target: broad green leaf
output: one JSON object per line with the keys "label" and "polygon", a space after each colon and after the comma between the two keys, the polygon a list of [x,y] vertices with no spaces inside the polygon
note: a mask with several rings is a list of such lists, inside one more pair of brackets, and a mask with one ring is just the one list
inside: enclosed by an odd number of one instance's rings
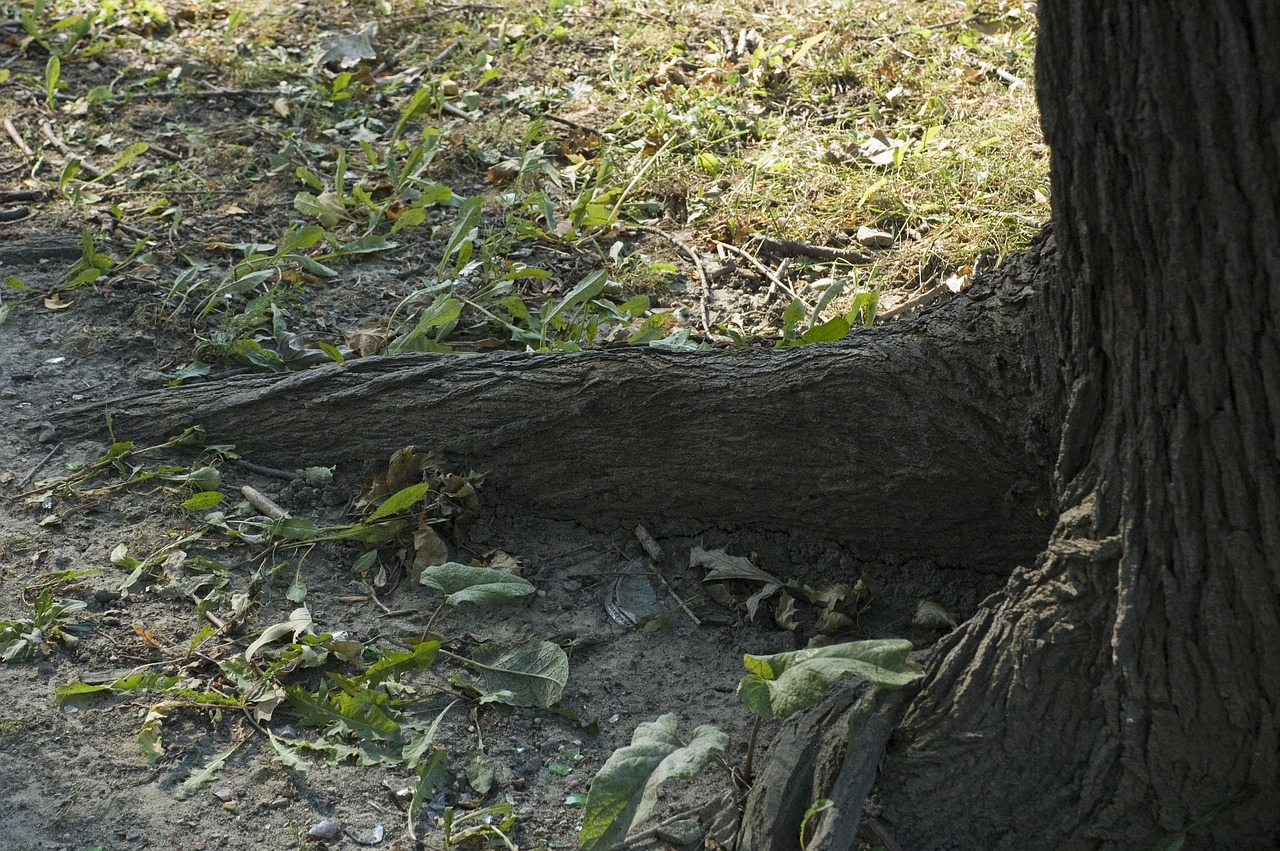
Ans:
{"label": "broad green leaf", "polygon": [[[276,251],[278,255],[286,255],[293,254],[299,250],[311,247],[323,239],[325,235],[324,229],[317,225],[308,225],[286,232]],[[323,188],[322,183],[319,188]]]}
{"label": "broad green leaf", "polygon": [[569,674],[568,656],[557,644],[545,641],[531,641],[513,648],[505,648],[492,645],[481,645],[468,661],[480,671],[478,679],[481,690],[489,694],[502,694],[497,700],[508,705],[547,708],[559,702]]}
{"label": "broad green leaf", "polygon": [[592,781],[579,838],[582,851],[602,851],[621,841],[633,826],[648,816],[652,810],[658,788],[667,778],[690,779],[697,776],[706,766],[712,753],[725,751],[729,745],[728,735],[712,725],[703,725],[695,729],[687,744],[677,736],[677,715],[666,714],[651,722],[644,722],[636,728],[630,745],[619,749],[612,754]]}
{"label": "broad green leaf", "polygon": [[806,344],[821,342],[829,342],[843,340],[848,334],[850,327],[848,319],[843,316],[837,316],[827,322],[809,329],[799,338],[799,342]]}
{"label": "broad green leaf", "polygon": [[380,235],[371,234],[359,238],[338,248],[336,253],[340,255],[355,255],[373,253],[390,250],[398,247],[399,243]]}
{"label": "broad green leaf", "polygon": [[418,206],[404,211],[395,221],[390,231],[391,234],[395,234],[401,230],[421,224],[426,220],[426,211]]}
{"label": "broad green leaf", "polygon": [[310,518],[287,516],[270,523],[267,528],[268,535],[273,538],[288,540],[309,540],[315,538],[320,534],[318,526]]}
{"label": "broad green leaf", "polygon": [[111,686],[102,684],[91,684],[79,681],[68,684],[57,686],[55,690],[55,704],[60,707],[67,701],[86,695],[113,691]]}
{"label": "broad green leaf", "polygon": [[854,674],[873,684],[890,689],[900,688],[923,676],[916,665],[907,661],[907,654],[914,648],[910,641],[899,639],[878,639],[847,643],[765,656],[746,655],[743,662],[749,673],[739,684],[738,698],[748,709],[766,719],[784,718],[815,705],[825,696],[832,683],[846,674]]}
{"label": "broad green leaf", "polygon": [[374,663],[365,671],[364,680],[371,687],[376,686],[388,678],[398,682],[403,674],[423,669],[433,664],[440,646],[439,641],[425,641],[418,644],[410,652],[385,651],[380,659]]}
{"label": "broad green leaf", "polygon": [[535,587],[526,580],[508,572],[485,567],[463,565],[455,562],[447,562],[444,564],[426,568],[421,575],[420,583],[441,591],[446,594],[446,604],[453,605],[468,602],[484,605],[534,593]]}
{"label": "broad green leaf", "polygon": [[603,270],[595,270],[584,277],[561,301],[557,303],[544,320],[544,325],[549,325],[562,313],[566,310],[593,298],[601,292],[608,282],[607,273]]}
{"label": "broad green leaf", "polygon": [[275,735],[268,729],[267,734],[275,754],[275,760],[286,768],[301,772],[307,772],[312,765],[299,754],[297,748],[287,741],[283,741]]}
{"label": "broad green leaf", "polygon": [[386,499],[369,518],[370,521],[375,521],[392,515],[409,508],[420,502],[422,498],[430,488],[429,483],[425,482],[409,486],[397,492]]}
{"label": "broad green leaf", "polygon": [[224,494],[218,491],[204,491],[195,494],[181,503],[182,509],[189,511],[202,511],[210,509],[220,503],[224,498]]}

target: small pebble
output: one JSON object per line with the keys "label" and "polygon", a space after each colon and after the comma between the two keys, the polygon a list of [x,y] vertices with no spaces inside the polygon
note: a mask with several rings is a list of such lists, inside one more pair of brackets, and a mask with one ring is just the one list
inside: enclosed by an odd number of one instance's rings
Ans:
{"label": "small pebble", "polygon": [[307,834],[309,840],[330,843],[334,842],[342,837],[342,831],[338,824],[329,819],[325,819],[313,825],[308,829]]}

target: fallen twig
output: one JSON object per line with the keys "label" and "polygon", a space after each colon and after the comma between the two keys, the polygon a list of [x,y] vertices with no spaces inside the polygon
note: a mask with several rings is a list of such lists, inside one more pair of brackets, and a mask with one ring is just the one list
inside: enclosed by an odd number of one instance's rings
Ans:
{"label": "fallen twig", "polygon": [[9,117],[5,117],[3,121],[3,125],[7,133],[14,144],[28,159],[34,159],[34,153],[22,138],[13,122]]}
{"label": "fallen twig", "polygon": [[877,314],[875,318],[877,322],[893,318],[915,309],[929,304],[939,299],[951,291],[944,285],[940,284],[925,292],[889,310]]}
{"label": "fallen twig", "polygon": [[708,304],[710,285],[704,267],[696,251],[675,237],[658,228],[649,226],[632,224],[627,226],[632,229],[654,234],[664,239],[678,248],[690,258],[697,272],[701,286],[699,300],[701,325],[704,333],[710,336],[709,308]]}
{"label": "fallen twig", "polygon": [[873,259],[857,251],[816,245],[794,240],[778,240],[757,234],[760,253],[778,256],[803,256],[825,261],[844,261],[857,264],[871,263]]}
{"label": "fallen twig", "polygon": [[102,176],[102,172],[70,149],[57,135],[48,120],[41,123],[41,132],[46,138],[64,157],[77,159],[82,170],[92,178],[96,179]]}
{"label": "fallen twig", "polygon": [[247,471],[274,478],[282,479],[286,481],[292,481],[299,477],[297,473],[280,469],[268,467],[240,459],[231,459],[233,464]]}
{"label": "fallen twig", "polygon": [[58,442],[28,473],[16,486],[20,489],[25,487],[34,477],[38,472],[59,450],[62,446],[62,442]]}
{"label": "fallen twig", "polygon": [[980,14],[975,13],[965,17],[930,25],[919,25],[886,34],[854,34],[849,37],[859,40],[867,40],[890,39],[910,34],[917,29],[934,30],[945,29],[970,23],[980,18]]}
{"label": "fallen twig", "polygon": [[259,512],[273,520],[278,520],[288,517],[289,513],[264,494],[249,486],[241,486],[241,492],[249,503]]}
{"label": "fallen twig", "polygon": [[809,310],[810,306],[802,298],[775,273],[753,256],[742,249],[727,243],[717,242],[718,246],[743,258],[770,281],[772,285],[782,290],[801,302]]}

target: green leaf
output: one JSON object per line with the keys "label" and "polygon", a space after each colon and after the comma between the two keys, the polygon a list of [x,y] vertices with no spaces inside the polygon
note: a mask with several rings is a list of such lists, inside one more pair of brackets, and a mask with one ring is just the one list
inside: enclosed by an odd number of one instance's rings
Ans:
{"label": "green leaf", "polygon": [[446,603],[455,606],[465,601],[484,605],[530,594],[536,589],[527,580],[505,571],[485,567],[469,566],[454,562],[447,562],[440,565],[426,568],[421,575],[420,583],[441,591],[446,594]]}
{"label": "green leaf", "polygon": [[192,773],[182,785],[176,795],[178,800],[186,800],[213,780],[226,761],[248,738],[231,747],[228,751],[209,761],[204,768]]}
{"label": "green leaf", "polygon": [[385,651],[380,659],[374,663],[365,671],[364,680],[371,688],[390,678],[398,682],[403,674],[423,669],[433,664],[440,647],[439,641],[424,641],[414,646],[413,650],[408,652],[394,651]]}
{"label": "green leaf", "polygon": [[803,344],[838,341],[843,339],[847,336],[850,329],[849,320],[843,316],[837,316],[827,322],[809,329],[799,337],[798,343]]}
{"label": "green leaf", "polygon": [[410,736],[402,751],[402,759],[407,768],[413,769],[417,767],[426,751],[433,741],[436,733],[446,714],[457,702],[456,700],[450,702],[436,717],[429,726],[416,731]]}
{"label": "green leaf", "polygon": [[739,683],[738,698],[748,709],[766,719],[784,718],[815,705],[825,696],[831,684],[846,674],[854,674],[873,684],[890,689],[900,688],[921,677],[918,666],[907,661],[907,654],[914,648],[910,641],[899,639],[878,639],[840,644],[766,656],[745,655],[744,664],[750,674]]}
{"label": "green leaf", "polygon": [[420,502],[423,497],[430,488],[430,483],[423,482],[409,486],[397,492],[386,499],[369,518],[371,522],[390,516],[409,508]]}
{"label": "green leaf", "polygon": [[468,661],[481,671],[478,678],[481,690],[491,695],[499,695],[497,701],[508,705],[544,708],[554,705],[561,698],[569,673],[568,657],[564,650],[556,644],[545,641],[531,641],[513,648],[505,648],[493,645],[481,645]]}
{"label": "green leaf", "polygon": [[131,162],[137,157],[149,150],[149,144],[142,142],[137,142],[126,147],[114,164],[91,181],[95,183],[120,170]]}
{"label": "green leaf", "polygon": [[299,754],[297,748],[290,743],[281,740],[268,729],[267,733],[271,745],[276,755],[274,759],[286,768],[301,772],[307,772],[311,766],[309,762]]}
{"label": "green leaf", "polygon": [[607,273],[603,270],[595,270],[584,277],[550,312],[544,320],[544,325],[550,325],[561,313],[570,308],[587,301],[600,293],[608,282]]}
{"label": "green leaf", "polygon": [[390,250],[399,247],[398,243],[383,236],[370,234],[359,238],[338,248],[336,254],[341,255],[356,255],[373,253]]}
{"label": "green leaf", "polygon": [[420,207],[415,207],[404,211],[395,221],[390,230],[390,234],[394,234],[406,228],[413,227],[422,224],[426,219],[426,211]]}
{"label": "green leaf", "polygon": [[677,715],[667,714],[652,722],[644,722],[636,728],[630,745],[619,749],[612,754],[591,783],[579,840],[582,851],[596,851],[610,848],[624,838],[633,825],[647,817],[652,810],[658,787],[669,778],[690,779],[704,771],[712,753],[726,751],[729,742],[727,734],[712,725],[702,725],[694,730],[688,743],[677,737]]}
{"label": "green leaf", "polygon": [[195,494],[181,503],[181,509],[188,511],[202,511],[210,509],[223,501],[225,495],[218,491],[204,491]]}
{"label": "green leaf", "polygon": [[267,532],[270,537],[288,540],[310,540],[315,538],[320,534],[318,526],[310,518],[287,516],[270,522],[267,528]]}

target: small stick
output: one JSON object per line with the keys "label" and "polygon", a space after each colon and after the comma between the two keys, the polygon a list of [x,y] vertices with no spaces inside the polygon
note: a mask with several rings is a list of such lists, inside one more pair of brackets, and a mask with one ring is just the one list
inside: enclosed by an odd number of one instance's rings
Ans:
{"label": "small stick", "polygon": [[877,322],[893,318],[917,308],[932,303],[950,291],[944,285],[939,285],[891,309],[878,314],[875,318]]}
{"label": "small stick", "polygon": [[470,122],[477,120],[477,116],[451,103],[444,103],[441,108],[444,113],[455,116]]}
{"label": "small stick", "polygon": [[803,256],[825,261],[844,261],[857,264],[871,263],[872,259],[858,251],[816,245],[794,240],[778,240],[758,235],[759,250],[763,254],[771,254],[785,256]]}
{"label": "small stick", "polygon": [[20,489],[26,486],[34,477],[38,472],[54,455],[62,447],[62,443],[58,442],[28,473],[19,483],[17,487]]}
{"label": "small stick", "polygon": [[287,481],[292,481],[299,477],[296,473],[279,469],[264,466],[240,459],[232,459],[232,463],[241,468],[262,475]]}
{"label": "small stick", "polygon": [[188,97],[200,98],[235,97],[263,97],[282,94],[279,90],[209,88],[204,90],[183,90],[139,91],[131,92],[112,98],[111,101],[151,100],[164,100]]}
{"label": "small stick", "polygon": [[32,215],[29,207],[25,206],[16,207],[0,211],[0,223],[10,223],[24,220]]}
{"label": "small stick", "polygon": [[81,169],[92,178],[96,179],[102,176],[102,172],[74,153],[56,134],[48,120],[41,123],[41,131],[48,141],[65,157],[74,157],[79,160]]}
{"label": "small stick", "polygon": [[28,159],[34,159],[35,156],[33,151],[22,138],[13,122],[9,117],[5,117],[3,121],[3,125],[7,133],[14,144]]}
{"label": "small stick", "polygon": [[288,517],[289,513],[263,494],[250,486],[241,486],[241,492],[253,507],[264,515],[273,520],[278,520]]}
{"label": "small stick", "polygon": [[694,613],[687,603],[677,595],[674,589],[661,571],[655,568],[654,571],[671,596],[697,626],[701,626],[701,620]]}
{"label": "small stick", "polygon": [[723,246],[727,250],[743,258],[769,280],[773,285],[782,290],[801,302],[809,310],[809,305],[790,287],[786,284],[771,270],[754,257],[745,251],[730,244],[717,242],[717,245]]}
{"label": "small stick", "polygon": [[612,851],[619,851],[642,843],[657,837],[658,831],[676,822],[697,816],[703,807],[695,807],[695,808],[676,814],[653,827],[632,835],[628,837],[621,842],[614,845]]}
{"label": "small stick", "polygon": [[658,543],[642,525],[637,525],[634,531],[635,535],[651,561],[656,563],[661,561],[663,557],[662,549]]}
{"label": "small stick", "polygon": [[585,124],[549,113],[544,112],[540,113],[528,108],[521,108],[520,111],[525,115],[531,118],[538,119],[544,119],[556,123],[604,138],[605,134],[595,128]]}
{"label": "small stick", "polygon": [[855,34],[850,38],[861,40],[875,40],[885,38],[889,39],[911,34],[916,29],[937,30],[960,26],[974,21],[980,18],[980,14],[972,14],[966,17],[930,25],[922,25],[890,33],[874,35],[870,34]]}
{"label": "small stick", "polygon": [[699,277],[701,288],[699,301],[700,307],[700,319],[704,333],[710,337],[711,333],[709,319],[708,299],[710,287],[705,270],[700,259],[695,251],[673,236],[658,228],[642,225],[627,225],[633,229],[654,234],[666,240],[677,247],[691,259]]}

